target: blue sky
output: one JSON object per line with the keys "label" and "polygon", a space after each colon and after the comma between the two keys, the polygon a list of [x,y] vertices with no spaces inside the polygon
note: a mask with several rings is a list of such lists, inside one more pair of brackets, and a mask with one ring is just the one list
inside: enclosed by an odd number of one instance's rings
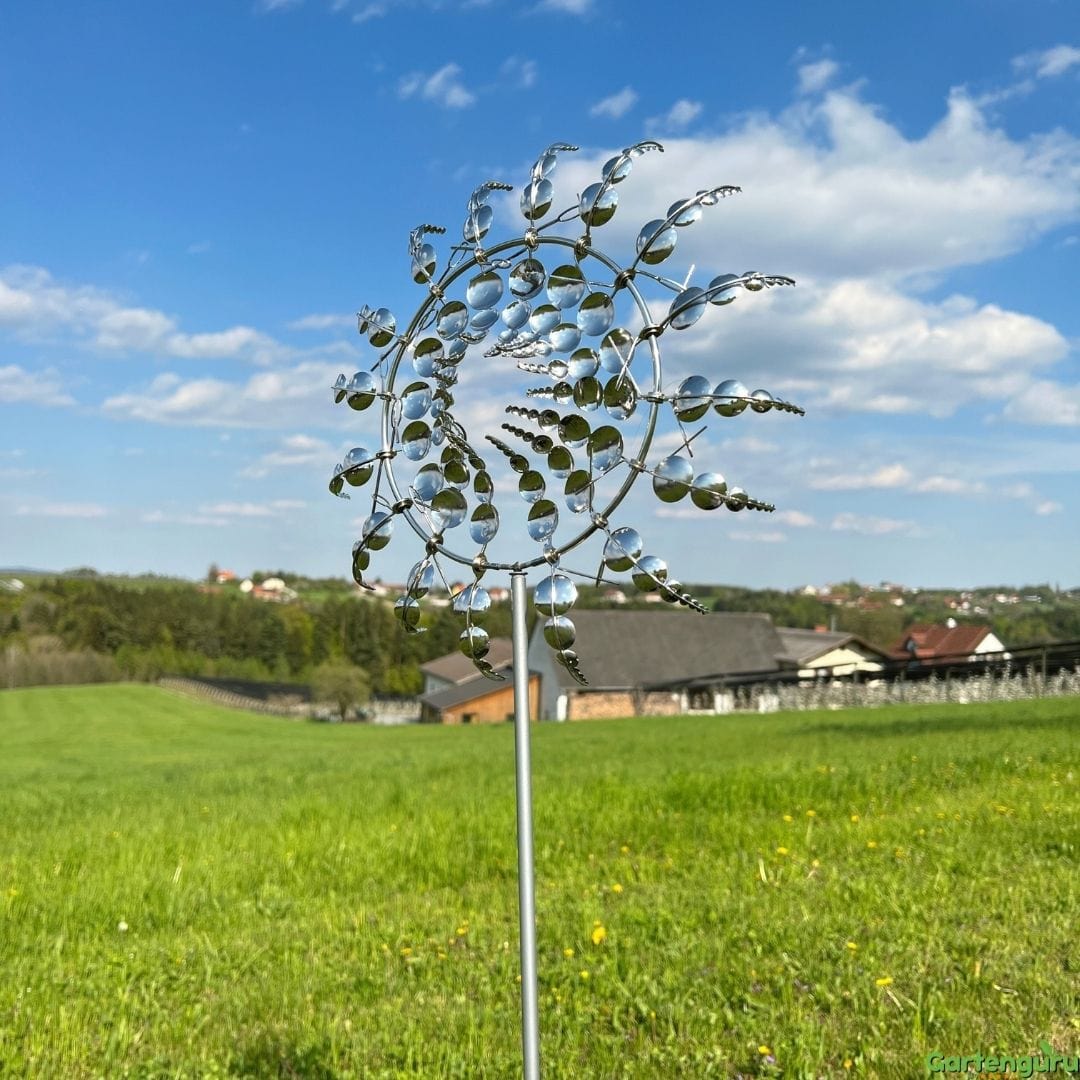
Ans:
{"label": "blue sky", "polygon": [[[568,207],[613,152],[648,137],[667,149],[639,160],[601,245],[627,258],[639,226],[700,188],[728,182],[744,189],[685,231],[664,273],[704,285],[715,273],[752,268],[795,276],[798,287],[746,296],[664,341],[665,385],[693,372],[763,386],[806,407],[806,418],[770,414],[711,420],[695,458],[778,508],[776,514],[684,513],[635,488],[615,524],[633,524],[682,580],[790,586],[852,578],[930,585],[1049,581],[1075,587],[1080,510],[1080,304],[1080,16],[1072,3],[958,3],[692,6],[670,14],[656,4],[577,0],[532,3],[335,0],[81,4],[42,1],[0,11],[0,429],[0,564],[202,576],[211,561],[240,571],[277,567],[344,576],[365,505],[332,499],[325,482],[347,448],[376,439],[374,416],[332,406],[328,385],[374,357],[354,325],[360,305],[385,305],[406,320],[424,296],[408,275],[407,232],[422,221],[459,230],[470,191],[488,178],[522,186],[537,155],[554,140],[581,146],[559,160],[555,204]],[[470,424],[497,425],[507,392],[463,377],[459,397]],[[372,569],[398,581],[419,554],[415,541],[398,537]],[[516,192],[496,206],[495,237],[521,234]],[[503,530],[532,550],[517,518]]]}

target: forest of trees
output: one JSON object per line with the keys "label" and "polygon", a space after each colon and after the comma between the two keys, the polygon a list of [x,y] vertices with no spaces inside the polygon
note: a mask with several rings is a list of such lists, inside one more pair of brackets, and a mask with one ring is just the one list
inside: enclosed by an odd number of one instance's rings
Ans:
{"label": "forest of trees", "polygon": [[[0,592],[0,686],[123,678],[149,681],[164,675],[203,676],[306,683],[319,665],[343,660],[366,671],[375,694],[415,694],[422,686],[419,664],[456,649],[462,625],[449,607],[424,604],[426,633],[406,635],[393,615],[392,601],[360,596],[346,581],[310,581],[275,572],[300,589],[300,599],[291,603],[266,603],[242,594],[237,588],[220,588],[154,578],[106,579],[86,570],[73,575],[34,578],[19,592]],[[876,607],[828,606],[816,597],[790,592],[709,585],[694,592],[715,611],[755,611],[770,614],[777,625],[807,627],[822,625],[853,632],[878,645],[889,646],[911,623],[945,619],[944,594],[924,594],[899,607],[883,604]],[[988,622],[1009,647],[1053,640],[1080,640],[1080,600],[1047,588],[1036,603],[1002,608],[975,622]],[[509,604],[493,604],[486,627],[492,636],[510,636]],[[599,589],[581,587],[579,607],[598,607],[609,603]],[[644,599],[629,589],[631,606],[644,605]]]}

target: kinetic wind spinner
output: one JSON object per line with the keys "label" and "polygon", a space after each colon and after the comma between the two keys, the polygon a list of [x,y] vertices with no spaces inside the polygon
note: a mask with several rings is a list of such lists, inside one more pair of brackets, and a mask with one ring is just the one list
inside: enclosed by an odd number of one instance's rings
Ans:
{"label": "kinetic wind spinner", "polygon": [[[336,379],[333,399],[359,411],[381,403],[380,449],[353,448],[335,469],[329,487],[336,496],[374,480],[371,511],[352,550],[352,577],[363,587],[372,555],[388,545],[399,517],[424,541],[424,556],[412,569],[394,611],[406,632],[420,632],[421,602],[439,578],[447,584],[441,559],[469,566],[474,580],[453,595],[453,609],[464,622],[459,647],[487,677],[500,678],[485,659],[490,643],[483,627],[491,601],[482,579],[489,570],[548,569],[533,593],[548,644],[575,678],[585,683],[574,649],[576,630],[568,615],[578,596],[572,576],[602,580],[603,571],[630,572],[636,588],[704,612],[631,526],[614,524],[615,513],[640,475],[650,475],[655,496],[666,504],[689,498],[699,509],[773,510],[715,472],[697,470],[690,445],[704,429],[688,431],[712,409],[723,418],[778,410],[802,415],[802,409],[730,377],[716,385],[698,374],[665,389],[660,346],[664,333],[692,328],[711,305],[723,307],[745,292],[794,283],[791,278],[751,272],[719,274],[705,288],[669,279],[654,270],[674,253],[680,232],[739,187],[719,186],[677,202],[639,230],[633,259],[624,265],[595,245],[593,232],[610,221],[618,209],[618,191],[639,156],[664,147],[650,140],[630,147],[604,164],[601,179],[585,189],[576,205],[552,216],[553,175],[559,153],[578,149],[558,142],[541,154],[519,199],[526,226],[521,235],[484,247],[495,217],[488,198],[512,187],[491,180],[472,192],[462,233],[440,274],[436,249],[426,238],[445,229],[421,224],[410,235],[411,272],[426,295],[403,330],[387,308],[360,310],[359,329],[379,355],[369,369]],[[489,394],[513,365],[542,384],[518,388],[519,400],[504,407],[510,419],[478,439],[455,414],[455,392],[474,377]],[[515,475],[524,522],[511,522],[484,454],[504,455]],[[536,556],[511,562],[490,560],[487,549],[501,529],[519,529],[540,548]],[[598,532],[604,536],[601,567],[596,575],[564,568],[561,558]],[[648,458],[662,412],[670,409],[681,441],[678,449],[651,464]],[[664,316],[655,318],[645,292],[674,292]],[[465,530],[477,550],[463,554],[449,546]],[[577,219],[585,229],[577,239],[558,234],[557,228]],[[567,514],[573,536],[560,542],[554,535]],[[623,441],[627,430],[638,439],[632,450]]]}

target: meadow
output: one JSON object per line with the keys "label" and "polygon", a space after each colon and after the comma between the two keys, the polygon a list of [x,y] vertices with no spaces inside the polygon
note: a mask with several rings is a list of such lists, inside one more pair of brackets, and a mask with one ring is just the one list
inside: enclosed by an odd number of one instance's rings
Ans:
{"label": "meadow", "polygon": [[[1028,1054],[1044,1039],[1065,1053],[1080,1043],[1077,753],[1080,699],[754,716],[642,719],[535,727],[533,739],[543,1075],[550,1078],[923,1076],[928,1052]],[[508,727],[378,729],[274,720],[192,702],[145,685],[0,691],[0,1076],[111,1077],[499,1078],[517,1076],[520,1062],[512,730]]]}

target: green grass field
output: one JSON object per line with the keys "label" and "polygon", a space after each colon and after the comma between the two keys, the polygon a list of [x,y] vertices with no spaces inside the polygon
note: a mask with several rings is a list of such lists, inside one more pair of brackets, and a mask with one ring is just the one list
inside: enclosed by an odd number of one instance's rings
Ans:
{"label": "green grass field", "polygon": [[[1028,1053],[1043,1039],[1072,1054],[1080,1041],[1077,869],[1077,699],[1030,703],[722,718],[647,719],[534,728],[542,1048],[546,1077],[920,1077],[928,1051]],[[0,1075],[44,1077],[514,1077],[520,1066],[512,729],[386,729],[300,724],[202,706],[141,685],[0,692]]]}

